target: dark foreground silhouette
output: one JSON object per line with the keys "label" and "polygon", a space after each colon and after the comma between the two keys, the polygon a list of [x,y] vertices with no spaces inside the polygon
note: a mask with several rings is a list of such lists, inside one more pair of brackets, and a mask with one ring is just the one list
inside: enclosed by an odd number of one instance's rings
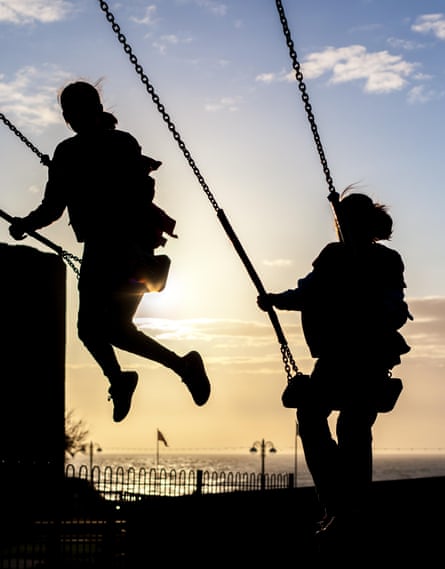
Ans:
{"label": "dark foreground silhouette", "polygon": [[116,354],[115,347],[159,363],[176,373],[189,391],[195,403],[200,406],[207,402],[211,389],[202,358],[198,352],[192,351],[182,357],[137,329],[133,321],[135,313],[145,293],[152,291],[152,275],[160,270],[169,271],[169,259],[165,256],[154,255],[154,251],[165,243],[164,232],[172,237],[175,222],[152,202],[154,194],[154,182],[149,173],[159,167],[160,162],[143,156],[138,142],[131,134],[115,128],[118,119],[103,109],[98,90],[89,83],[79,81],[68,84],[62,91],[59,98],[65,121],[75,133],[58,144],[50,164],[43,200],[37,208],[24,217],[13,217],[9,231],[14,240],[22,240],[25,236],[58,220],[66,210],[76,239],[84,245],[79,280],[78,335],[109,381],[109,397],[113,404],[113,419],[116,423],[124,420],[130,410],[133,395],[139,379],[136,371],[122,370]]}
{"label": "dark foreground silhouette", "polygon": [[[290,558],[295,566],[306,568],[331,566],[364,567],[371,563],[383,568],[408,566],[435,567],[442,557],[443,512],[445,505],[445,477],[431,478],[376,482],[371,487],[372,504],[366,519],[357,519],[355,525],[343,534],[329,534],[329,540],[320,540],[314,537],[314,528],[320,515],[320,508],[314,487],[207,495],[191,495],[180,497],[149,497],[144,502],[115,504],[102,500],[87,487],[86,481],[69,480],[70,484],[56,511],[60,517],[39,518],[37,541],[34,545],[36,554],[41,560],[40,568],[97,567],[112,569],[136,569],[147,566],[156,558],[165,566],[191,566],[204,569],[216,565],[223,567],[288,566]],[[9,560],[14,558],[14,548],[7,549],[3,544],[14,541],[14,524],[20,543],[32,535],[25,524],[26,512],[22,505],[21,515],[16,509],[2,511],[2,531],[1,566],[10,567]]]}
{"label": "dark foreground silhouette", "polygon": [[422,566],[429,560],[440,559],[443,554],[441,538],[444,527],[442,512],[445,504],[445,478],[432,478],[372,483],[372,505],[366,519],[358,519],[349,532],[337,535],[330,534],[328,541],[316,541],[313,531],[321,510],[313,487],[308,488],[222,495],[162,499],[154,500],[146,510],[143,505],[139,506],[141,515],[134,518],[130,534],[134,540],[130,547],[130,556],[147,555],[147,544],[144,540],[149,539],[154,551],[163,552],[167,561],[192,564],[198,567],[209,567],[217,560],[220,567],[289,566],[289,559],[294,567],[330,567],[330,563],[351,567],[365,567],[370,561],[380,567],[400,567],[403,562],[414,561]]}

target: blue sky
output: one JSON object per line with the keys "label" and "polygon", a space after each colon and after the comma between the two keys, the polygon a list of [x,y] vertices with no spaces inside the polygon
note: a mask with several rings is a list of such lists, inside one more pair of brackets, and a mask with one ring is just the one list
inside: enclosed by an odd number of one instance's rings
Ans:
{"label": "blue sky", "polygon": [[[153,448],[158,426],[173,449],[246,449],[259,438],[271,439],[280,451],[293,450],[295,413],[281,406],[280,397],[286,378],[278,342],[267,316],[256,309],[256,289],[217,218],[213,206],[107,20],[98,0],[10,0],[0,2],[0,47],[4,55],[0,72],[0,111],[42,152],[51,155],[57,143],[71,134],[57,106],[57,93],[66,82],[80,78],[100,83],[105,107],[119,118],[119,127],[135,134],[146,153],[164,162],[157,174],[156,202],[177,220],[178,240],[170,240],[164,250],[173,260],[168,286],[162,293],[147,295],[138,313],[138,324],[180,354],[197,348],[203,355],[214,390],[206,407],[197,408],[176,377],[163,368],[126,354],[121,354],[125,367],[139,371],[141,377],[131,414],[122,425],[112,424],[105,379],[76,337],[77,283],[73,272],[68,271],[67,354],[67,407],[87,423],[92,437],[106,450]],[[351,182],[388,207],[394,218],[394,235],[389,245],[400,251],[406,263],[407,298],[415,318],[402,330],[413,349],[394,372],[404,379],[405,388],[395,412],[380,417],[375,428],[375,449],[445,449],[444,323],[445,293],[443,158],[445,83],[445,10],[439,1],[337,0],[286,0],[283,5],[334,185],[340,191]],[[326,181],[301,97],[275,3],[271,0],[163,0],[156,2],[129,0],[107,4],[217,203],[225,212],[267,290],[276,291],[294,287],[297,278],[307,273],[318,251],[335,237]],[[0,208],[13,215],[24,215],[36,206],[41,198],[47,173],[36,155],[4,125],[0,125],[2,194]],[[303,341],[298,313],[277,313],[293,355],[301,371],[309,372],[313,364]],[[64,218],[41,233],[75,255],[82,254]],[[0,239],[12,245],[5,222],[1,222]],[[31,335],[39,332],[31,313],[27,324]],[[26,245],[44,248],[29,238]]]}

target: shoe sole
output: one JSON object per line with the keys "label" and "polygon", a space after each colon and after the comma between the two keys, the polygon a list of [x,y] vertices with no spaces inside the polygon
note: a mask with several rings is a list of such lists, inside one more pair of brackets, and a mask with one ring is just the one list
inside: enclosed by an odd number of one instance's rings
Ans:
{"label": "shoe sole", "polygon": [[188,353],[185,357],[186,361],[190,362],[189,366],[196,368],[199,372],[202,377],[205,378],[206,384],[206,389],[207,393],[204,395],[194,393],[187,381],[182,380],[187,386],[196,405],[203,406],[208,400],[210,396],[211,388],[210,383],[208,379],[203,361],[201,356],[197,351],[193,351]]}
{"label": "shoe sole", "polygon": [[128,383],[132,383],[131,388],[131,392],[129,396],[129,400],[128,409],[126,413],[122,416],[116,416],[113,409],[113,422],[120,423],[127,417],[129,412],[131,408],[132,400],[133,395],[138,383],[138,376],[136,372],[123,372],[123,375],[132,375],[132,377],[127,379]]}

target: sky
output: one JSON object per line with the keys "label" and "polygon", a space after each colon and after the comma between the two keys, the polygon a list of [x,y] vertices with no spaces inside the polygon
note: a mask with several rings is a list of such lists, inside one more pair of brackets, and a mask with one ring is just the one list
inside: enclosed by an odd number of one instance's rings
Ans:
{"label": "sky", "polygon": [[[68,81],[82,79],[100,84],[104,107],[117,116],[120,128],[134,134],[145,153],[163,162],[156,174],[155,202],[177,221],[178,239],[170,239],[160,253],[168,254],[172,262],[166,290],[146,295],[135,317],[138,327],[181,355],[195,348],[202,354],[213,389],[207,405],[198,408],[177,376],[158,364],[118,351],[123,368],[137,370],[140,376],[130,415],[120,424],[113,423],[107,381],[76,335],[77,281],[74,271],[67,269],[66,407],[89,428],[89,438],[107,452],[153,452],[159,427],[173,452],[247,452],[255,440],[271,440],[279,452],[292,452],[295,444],[295,410],[283,408],[280,395],[288,380],[275,330],[269,319],[256,305],[258,289],[216,215],[216,209],[223,210],[265,290],[276,292],[295,287],[321,249],[336,238],[328,197],[329,189],[301,95],[276,6],[272,0],[129,0],[105,3],[94,0],[0,0],[0,111],[38,151],[51,156],[58,142],[72,135],[57,104],[57,94]],[[406,297],[414,319],[401,329],[412,349],[392,372],[403,379],[404,388],[394,412],[380,415],[374,428],[374,450],[439,451],[445,450],[445,288],[443,158],[445,86],[445,6],[437,0],[283,0],[283,6],[330,175],[337,192],[352,183],[375,200],[388,205],[394,220],[394,235],[387,245],[401,252],[405,265]],[[13,216],[23,216],[36,207],[42,198],[47,173],[37,154],[3,122],[0,126],[1,209]],[[314,363],[304,342],[298,312],[276,312],[286,340],[299,370],[309,374]],[[40,233],[72,254],[81,257],[82,251],[64,217]],[[107,6],[136,59],[131,62],[102,7]],[[5,221],[0,220],[0,241],[14,246]],[[40,333],[31,313],[26,324],[30,335]],[[19,243],[47,251],[43,244],[29,238]],[[165,113],[180,136],[182,148],[165,121]],[[147,76],[151,91],[140,78]]]}

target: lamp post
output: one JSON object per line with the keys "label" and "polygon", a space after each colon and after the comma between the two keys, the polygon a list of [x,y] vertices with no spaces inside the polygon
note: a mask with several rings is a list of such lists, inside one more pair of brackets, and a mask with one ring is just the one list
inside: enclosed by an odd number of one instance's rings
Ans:
{"label": "lamp post", "polygon": [[274,445],[271,441],[266,441],[263,439],[260,441],[255,441],[249,451],[253,453],[258,451],[260,448],[261,456],[261,472],[260,476],[261,490],[265,490],[265,459],[266,449],[268,448],[270,453],[276,453],[277,451]]}
{"label": "lamp post", "polygon": [[[88,446],[89,460],[89,467],[90,479],[92,482],[93,478],[93,459],[94,451],[98,452],[102,452],[102,448],[98,444],[93,442],[91,440]],[[86,452],[86,449],[84,445],[83,450],[83,452]]]}

